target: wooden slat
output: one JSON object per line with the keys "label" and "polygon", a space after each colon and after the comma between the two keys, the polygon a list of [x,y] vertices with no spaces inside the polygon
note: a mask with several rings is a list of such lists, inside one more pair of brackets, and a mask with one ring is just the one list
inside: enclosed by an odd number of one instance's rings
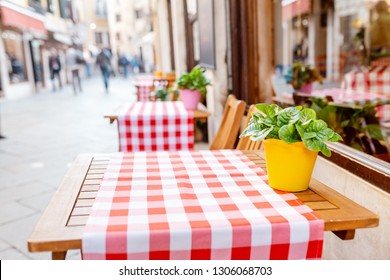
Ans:
{"label": "wooden slat", "polygon": [[104,173],[88,173],[87,177],[86,175],[86,180],[95,179],[103,179]]}
{"label": "wooden slat", "polygon": [[90,180],[85,180],[83,184],[84,185],[100,185],[100,184],[102,180],[100,179],[88,179]]}
{"label": "wooden slat", "polygon": [[88,218],[88,215],[83,215],[85,216],[71,216],[68,222],[67,226],[71,227],[74,226],[85,226]]}
{"label": "wooden slat", "polygon": [[84,192],[89,191],[98,191],[100,187],[100,184],[94,184],[96,185],[91,184],[93,185],[83,185],[81,189],[82,193],[84,190]]}
{"label": "wooden slat", "polygon": [[78,199],[94,199],[96,197],[97,193],[96,191],[89,191],[87,192],[80,192],[79,197],[78,195]]}
{"label": "wooden slat", "polygon": [[95,199],[78,199],[75,204],[76,207],[83,207],[92,206],[94,202]]}
{"label": "wooden slat", "polygon": [[72,216],[80,216],[89,215],[91,211],[91,207],[75,207],[72,212]]}
{"label": "wooden slat", "polygon": [[[317,194],[313,193],[309,194],[301,194],[297,195],[301,201],[305,202],[314,202],[325,201],[325,199]],[[306,204],[308,203],[304,203]]]}
{"label": "wooden slat", "polygon": [[304,203],[312,209],[317,212],[321,210],[333,209],[337,209],[339,208],[328,201],[304,201]]}

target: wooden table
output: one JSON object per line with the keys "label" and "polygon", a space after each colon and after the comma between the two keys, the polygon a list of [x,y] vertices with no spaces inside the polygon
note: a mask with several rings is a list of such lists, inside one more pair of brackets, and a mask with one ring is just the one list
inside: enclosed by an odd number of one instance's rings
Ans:
{"label": "wooden table", "polygon": [[[28,240],[28,248],[30,252],[52,251],[52,259],[65,259],[67,251],[73,249],[81,249],[83,230],[107,166],[110,154],[83,154],[78,156],[75,162],[69,170],[66,175]],[[344,240],[354,239],[355,229],[375,227],[379,225],[379,217],[370,211],[316,180],[312,179],[308,190],[300,193],[295,193],[303,202],[317,212],[320,217],[325,220],[325,231],[331,231]],[[259,151],[243,151],[249,158],[261,167],[265,169],[265,162]]]}
{"label": "wooden table", "polygon": [[[206,119],[210,116],[210,112],[208,112],[206,107],[203,104],[199,103],[198,106],[197,110],[194,110],[194,119],[197,120],[208,120]],[[118,113],[116,112],[120,112],[122,108],[128,106],[128,104],[124,104],[120,106],[113,112],[111,112],[104,114],[104,117],[109,119],[111,125],[116,119],[117,121]]]}

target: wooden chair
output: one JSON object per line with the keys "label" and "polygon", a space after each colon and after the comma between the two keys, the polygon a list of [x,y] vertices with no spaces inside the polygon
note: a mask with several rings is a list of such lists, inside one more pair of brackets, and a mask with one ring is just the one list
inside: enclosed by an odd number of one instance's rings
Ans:
{"label": "wooden chair", "polygon": [[[243,137],[239,139],[236,149],[241,150],[259,150],[262,142],[249,140],[251,139],[250,138],[249,136],[247,137]],[[244,129],[246,128],[252,116],[252,113],[257,111],[256,107],[253,103],[249,108],[246,120],[244,124]]]}
{"label": "wooden chair", "polygon": [[233,95],[229,95],[227,99],[226,104],[224,110],[222,121],[213,141],[210,146],[210,150],[223,149],[231,149],[233,148],[239,132],[242,118],[244,115],[246,105],[246,101],[238,100]]}

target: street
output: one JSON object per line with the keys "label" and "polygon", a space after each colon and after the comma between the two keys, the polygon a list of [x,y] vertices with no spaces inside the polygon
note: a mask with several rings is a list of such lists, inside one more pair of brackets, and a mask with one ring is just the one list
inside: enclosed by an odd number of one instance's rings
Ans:
{"label": "street", "polygon": [[[110,124],[108,119],[103,118],[104,113],[113,110],[123,102],[134,102],[136,98],[133,80],[118,77],[111,79],[109,94],[105,93],[103,82],[100,76],[82,80],[83,92],[74,96],[71,85],[66,85],[61,91],[51,92],[51,87],[39,94],[32,94],[25,98],[15,100],[7,99],[1,101],[1,133],[5,138],[0,140],[0,259],[5,260],[30,259],[51,259],[51,253],[29,253],[27,247],[27,240],[42,212],[45,208],[69,167],[79,153],[112,152],[118,152],[117,123]],[[80,252],[68,252],[68,259],[80,259]]]}

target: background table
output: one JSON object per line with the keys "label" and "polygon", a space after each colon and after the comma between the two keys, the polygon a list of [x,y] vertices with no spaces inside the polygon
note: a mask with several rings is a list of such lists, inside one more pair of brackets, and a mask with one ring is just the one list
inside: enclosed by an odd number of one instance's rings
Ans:
{"label": "background table", "polygon": [[[203,104],[199,103],[198,105],[198,109],[192,111],[194,121],[194,125],[193,126],[195,131],[195,122],[198,121],[206,122],[208,117],[210,116],[210,112],[208,112],[206,107]],[[131,103],[124,103],[117,108],[112,112],[104,114],[104,117],[109,119],[111,125],[114,121],[118,121],[118,116],[128,111],[131,105]],[[161,105],[161,103],[169,102],[171,101],[165,101],[163,102],[158,101],[152,103],[157,103]],[[119,148],[119,151],[121,151],[121,148]]]}
{"label": "background table", "polygon": [[[341,87],[347,91],[362,92],[367,92],[374,93],[385,96],[388,99],[390,99],[390,66],[372,66],[372,67],[357,69],[351,71],[345,74],[342,83]],[[382,121],[390,121],[390,105],[383,105],[378,108],[379,116]]]}
{"label": "background table", "polygon": [[186,110],[182,102],[177,101],[173,102],[138,102],[122,107],[117,116],[118,126],[119,143],[120,151],[145,151],[168,150],[192,150],[194,147],[194,121],[193,112]]}
{"label": "background table", "polygon": [[[67,173],[59,188],[44,212],[28,240],[28,248],[30,252],[37,252],[52,251],[52,259],[65,259],[68,250],[81,249],[81,242],[84,228],[108,163],[110,154],[85,154],[78,157]],[[325,221],[325,231],[332,231],[343,240],[354,239],[355,229],[375,227],[379,225],[379,217],[370,211],[316,180],[312,179],[308,190],[295,194],[302,201],[312,209]],[[259,151],[244,151],[245,155],[262,168],[266,169],[264,159]]]}

